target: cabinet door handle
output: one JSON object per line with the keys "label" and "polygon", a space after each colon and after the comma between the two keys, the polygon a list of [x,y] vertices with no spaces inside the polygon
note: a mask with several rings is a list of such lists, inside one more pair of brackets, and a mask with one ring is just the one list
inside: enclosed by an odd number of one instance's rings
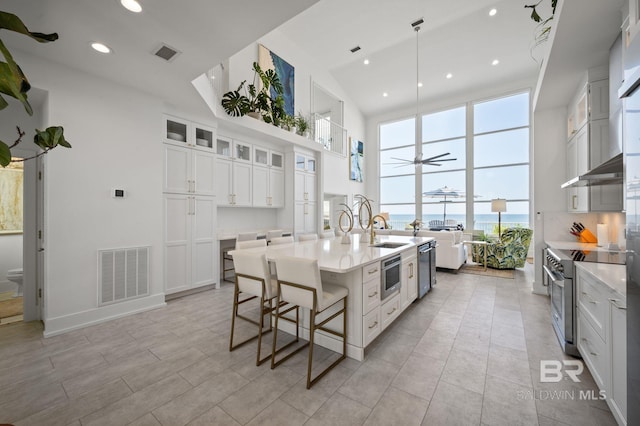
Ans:
{"label": "cabinet door handle", "polygon": [[413,278],[414,275],[413,270],[413,263],[410,263],[409,266],[410,271],[409,278]]}
{"label": "cabinet door handle", "polygon": [[378,268],[376,268],[376,269],[368,271],[369,276],[370,275],[378,272]]}
{"label": "cabinet door handle", "polygon": [[388,316],[392,315],[397,309],[397,307],[394,307],[391,311],[387,313]]}
{"label": "cabinet door handle", "polygon": [[619,300],[617,299],[609,299],[609,300],[613,305],[614,306],[618,309],[622,310],[626,310],[627,308],[628,307],[624,306],[618,304]]}
{"label": "cabinet door handle", "polygon": [[575,210],[577,209],[577,204],[576,206],[577,200],[577,195],[573,195],[572,198],[572,209]]}
{"label": "cabinet door handle", "polygon": [[308,205],[306,202],[304,205],[304,214],[307,215],[308,213]]}
{"label": "cabinet door handle", "polygon": [[368,295],[369,298],[372,298],[378,295],[378,292],[376,291],[373,293]]}
{"label": "cabinet door handle", "polygon": [[378,321],[375,321],[375,322],[367,328],[371,329],[375,328],[378,324]]}
{"label": "cabinet door handle", "polygon": [[195,197],[192,197],[192,215],[196,215],[196,202]]}

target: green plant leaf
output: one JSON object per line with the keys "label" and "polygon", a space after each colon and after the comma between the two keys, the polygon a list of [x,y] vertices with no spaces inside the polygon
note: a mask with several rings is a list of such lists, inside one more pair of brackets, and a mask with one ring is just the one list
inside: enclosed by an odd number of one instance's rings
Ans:
{"label": "green plant leaf", "polygon": [[8,106],[8,102],[0,95],[0,110],[4,109]]}
{"label": "green plant leaf", "polygon": [[1,141],[0,142],[0,166],[5,167],[11,162],[11,153],[9,148],[8,145]]}
{"label": "green plant leaf", "polygon": [[27,99],[27,94],[26,94],[31,87],[26,77],[18,65],[14,61],[12,56],[2,41],[0,39],[0,53],[2,53],[7,62],[0,62],[0,92],[10,96],[20,101],[29,115],[33,114],[32,109]]}
{"label": "green plant leaf", "polygon": [[58,39],[58,33],[45,34],[36,32],[30,32],[19,17],[13,14],[6,12],[0,12],[0,29],[5,29],[26,35],[41,43],[52,42]]}
{"label": "green plant leaf", "polygon": [[34,143],[43,149],[47,150],[52,149],[58,146],[62,146],[66,148],[71,148],[71,146],[64,136],[64,132],[63,127],[59,126],[52,126],[43,131],[36,129],[36,134],[34,137]]}
{"label": "green plant leaf", "polygon": [[243,116],[249,111],[250,107],[248,98],[241,94],[237,91],[231,91],[224,94],[221,103],[223,107],[228,114],[232,116]]}

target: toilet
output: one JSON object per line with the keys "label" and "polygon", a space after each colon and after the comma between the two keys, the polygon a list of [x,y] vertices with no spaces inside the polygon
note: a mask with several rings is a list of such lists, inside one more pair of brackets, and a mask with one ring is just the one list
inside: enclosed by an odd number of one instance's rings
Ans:
{"label": "toilet", "polygon": [[17,289],[15,295],[12,297],[19,297],[23,296],[23,268],[13,269],[8,271],[7,276],[7,280],[11,281],[17,285]]}

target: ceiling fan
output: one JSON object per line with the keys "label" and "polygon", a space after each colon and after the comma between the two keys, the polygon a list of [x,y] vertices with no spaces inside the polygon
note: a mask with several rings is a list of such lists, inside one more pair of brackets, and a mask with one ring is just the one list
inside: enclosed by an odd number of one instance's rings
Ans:
{"label": "ceiling fan", "polygon": [[454,161],[458,159],[454,158],[441,158],[451,154],[447,152],[448,153],[441,154],[431,157],[422,160],[422,154],[419,154],[415,159],[411,160],[402,159],[393,157],[390,158],[399,162],[387,163],[388,164],[394,164],[398,167],[409,165],[419,165],[442,166],[439,163],[446,161]]}

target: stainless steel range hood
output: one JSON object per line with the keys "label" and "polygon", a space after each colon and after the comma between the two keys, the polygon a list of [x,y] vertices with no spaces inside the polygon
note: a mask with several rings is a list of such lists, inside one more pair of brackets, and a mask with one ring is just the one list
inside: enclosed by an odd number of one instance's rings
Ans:
{"label": "stainless steel range hood", "polygon": [[561,185],[561,188],[575,187],[580,186],[589,186],[602,185],[621,184],[623,179],[623,154],[618,154],[602,164],[577,177],[571,179]]}

